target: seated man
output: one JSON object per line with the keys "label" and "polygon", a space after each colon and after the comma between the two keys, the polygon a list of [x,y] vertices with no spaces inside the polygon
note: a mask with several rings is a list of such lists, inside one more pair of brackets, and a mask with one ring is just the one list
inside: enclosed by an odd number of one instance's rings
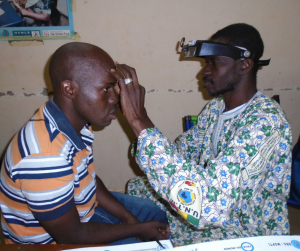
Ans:
{"label": "seated man", "polygon": [[291,128],[281,107],[274,101],[257,90],[256,76],[259,66],[268,62],[259,60],[263,53],[263,42],[258,31],[253,27],[246,24],[233,24],[219,31],[212,36],[211,41],[192,41],[187,47],[183,47],[186,56],[199,56],[205,58],[206,65],[202,71],[204,86],[210,96],[219,96],[209,102],[200,115],[197,124],[179,137],[175,143],[166,138],[153,124],[148,116],[144,107],[144,89],[139,84],[134,70],[125,65],[117,65],[125,77],[133,79],[132,83],[124,84],[124,80],[113,70],[111,71],[119,83],[122,110],[138,139],[136,153],[136,161],[148,178],[135,178],[128,183],[129,194],[151,200],[166,211],[174,244],[183,245],[199,242],[264,235],[278,235],[289,234],[287,203],[290,188],[291,170],[291,147],[292,141]]}
{"label": "seated man", "polygon": [[108,126],[115,117],[118,106],[118,98],[114,90],[116,80],[109,71],[115,65],[110,56],[100,48],[86,43],[68,43],[59,48],[54,54],[50,63],[50,75],[53,86],[54,95],[30,120],[15,136],[8,147],[2,167],[0,179],[0,206],[2,213],[1,224],[6,243],[31,244],[50,244],[54,243],[71,244],[123,244],[147,241],[153,238],[162,239],[167,239],[169,235],[165,212],[161,210],[150,201],[123,194],[109,192],[96,174],[93,159],[93,150],[92,146],[94,137],[90,124],[102,127]]}

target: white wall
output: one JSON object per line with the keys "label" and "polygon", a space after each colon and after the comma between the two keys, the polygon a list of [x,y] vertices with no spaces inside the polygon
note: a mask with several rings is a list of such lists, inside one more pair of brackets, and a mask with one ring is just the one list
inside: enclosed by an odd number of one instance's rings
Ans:
{"label": "white wall", "polygon": [[[125,63],[136,68],[140,82],[147,89],[146,106],[150,117],[163,133],[173,140],[182,132],[182,117],[189,114],[198,114],[209,99],[202,87],[200,74],[201,64],[198,60],[191,61],[181,60],[177,50],[178,42],[184,35],[187,40],[196,39],[206,39],[219,29],[236,22],[246,22],[259,29],[265,44],[264,59],[271,58],[271,64],[258,72],[258,88],[267,95],[279,94],[282,106],[286,112],[292,126],[294,144],[300,133],[299,109],[300,105],[299,95],[300,85],[298,81],[300,50],[298,49],[300,38],[299,0],[254,0],[250,1],[240,0],[213,0],[209,1],[191,0],[182,1],[178,0],[78,0],[73,2],[75,30],[81,37],[80,41],[91,43],[101,47],[120,63]],[[44,45],[21,47],[10,46],[8,42],[0,41],[0,117],[1,123],[0,140],[0,153],[2,153],[12,137],[17,131],[34,113],[36,109],[48,99],[44,88],[51,90],[47,67],[52,54],[59,46],[70,41],[44,41]],[[129,148],[134,136],[121,115],[119,119],[103,130],[97,130],[94,148],[94,157],[98,175],[102,178],[109,189],[123,191],[127,180],[136,175],[141,173],[133,160],[129,156]]]}

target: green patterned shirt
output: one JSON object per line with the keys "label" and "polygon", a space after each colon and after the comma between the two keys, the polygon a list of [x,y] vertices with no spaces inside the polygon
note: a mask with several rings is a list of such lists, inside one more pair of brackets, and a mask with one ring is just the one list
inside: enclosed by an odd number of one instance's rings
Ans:
{"label": "green patterned shirt", "polygon": [[[224,100],[220,97],[209,102],[198,118],[198,124],[180,136],[175,143],[166,138],[157,128],[144,129],[139,136],[137,144],[136,159],[141,169],[147,176],[149,183],[159,196],[169,203],[170,207],[177,212],[178,217],[185,219],[184,227],[190,227],[191,232],[172,229],[172,219],[169,220],[171,232],[180,241],[176,245],[189,244],[194,242],[263,235],[277,235],[289,234],[288,212],[286,203],[289,195],[291,174],[291,160],[292,140],[291,129],[286,117],[278,103],[259,92],[242,112],[234,117],[224,121],[217,145],[217,156],[213,152],[212,137],[220,114],[224,105]],[[129,193],[134,195],[134,187],[129,188]],[[151,197],[145,188],[145,197]],[[188,238],[192,241],[185,242]]]}

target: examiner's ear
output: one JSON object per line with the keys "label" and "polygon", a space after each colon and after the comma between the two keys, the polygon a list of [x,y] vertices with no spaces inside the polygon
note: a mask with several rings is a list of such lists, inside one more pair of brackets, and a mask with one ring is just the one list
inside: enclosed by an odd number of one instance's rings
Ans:
{"label": "examiner's ear", "polygon": [[254,63],[252,59],[243,59],[245,60],[240,60],[240,64],[241,62],[240,66],[241,74],[245,74],[249,72],[253,67]]}
{"label": "examiner's ear", "polygon": [[70,99],[73,99],[75,92],[75,87],[74,82],[67,80],[65,80],[61,82],[60,86],[60,90],[62,94],[66,97]]}

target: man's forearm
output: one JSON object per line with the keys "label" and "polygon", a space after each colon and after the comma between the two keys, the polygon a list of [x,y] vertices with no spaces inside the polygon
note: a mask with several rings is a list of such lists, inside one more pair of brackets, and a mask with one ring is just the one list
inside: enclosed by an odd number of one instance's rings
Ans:
{"label": "man's forearm", "polygon": [[58,244],[105,244],[119,240],[131,237],[137,237],[142,230],[141,228],[141,224],[132,224],[130,225],[116,224],[89,222],[87,223],[81,223],[80,228],[72,229],[74,228],[69,228],[71,233],[68,235],[61,235],[58,240],[54,238]]}
{"label": "man's forearm", "polygon": [[140,133],[145,129],[150,128],[154,128],[154,124],[152,122],[149,117],[148,117],[143,120],[137,120],[130,122],[129,123],[134,132],[137,138],[138,136],[139,138]]}
{"label": "man's forearm", "polygon": [[97,185],[96,194],[96,199],[98,203],[98,205],[104,209],[111,214],[120,219],[123,223],[127,223],[127,221],[133,221],[136,223],[139,221],[121,204],[107,189],[100,178],[96,176]]}
{"label": "man's forearm", "polygon": [[148,241],[152,238],[155,237],[159,239],[165,239],[168,237],[166,233],[160,233],[159,229],[166,229],[166,225],[163,223],[155,221],[151,221],[143,223],[129,224],[113,224],[93,222],[84,223],[80,222],[77,210],[75,204],[67,213],[56,219],[48,221],[39,221],[43,227],[52,237],[58,244],[104,244],[130,237],[137,237],[144,241]]}

